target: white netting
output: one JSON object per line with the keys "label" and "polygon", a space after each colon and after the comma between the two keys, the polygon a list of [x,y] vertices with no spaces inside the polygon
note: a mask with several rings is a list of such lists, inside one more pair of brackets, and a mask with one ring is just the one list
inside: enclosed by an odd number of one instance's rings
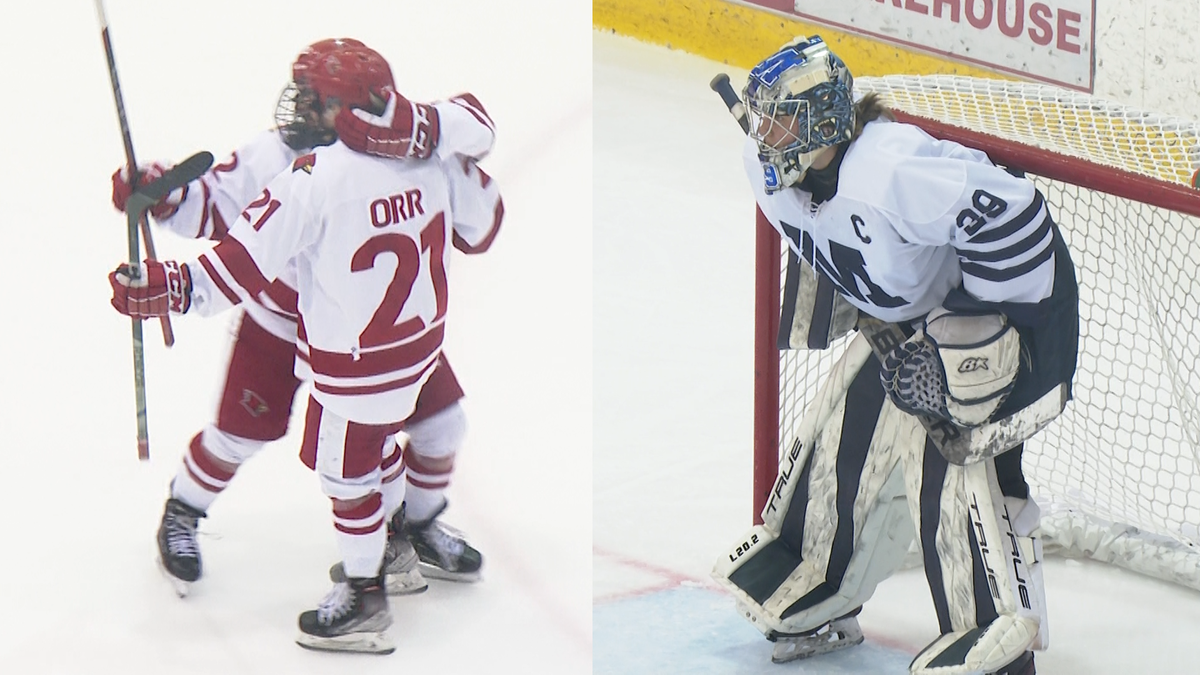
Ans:
{"label": "white netting", "polygon": [[[1141,111],[1050,86],[952,76],[891,76],[855,80],[856,92],[878,91],[892,108],[984,134],[999,146],[1015,142],[1088,162],[1065,161],[1039,171],[1052,177],[1030,174],[1049,201],[1076,263],[1081,299],[1081,340],[1074,398],[1061,418],[1027,445],[1026,475],[1044,511],[1043,534],[1068,554],[1086,555],[1200,589],[1200,365],[1200,221],[1194,216],[1073,184],[1094,184],[1095,163],[1186,187],[1200,162],[1200,124]],[[823,352],[780,352],[780,440],[785,443],[800,421],[806,400],[840,353],[844,343]],[[987,140],[973,145],[991,153]],[[782,268],[765,272],[783,279]]]}

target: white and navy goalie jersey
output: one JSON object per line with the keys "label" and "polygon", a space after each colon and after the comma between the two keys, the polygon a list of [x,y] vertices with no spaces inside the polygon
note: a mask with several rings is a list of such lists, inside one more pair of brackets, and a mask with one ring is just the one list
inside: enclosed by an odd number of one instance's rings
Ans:
{"label": "white and navy goalie jersey", "polygon": [[852,142],[842,157],[835,196],[819,204],[803,189],[787,189],[767,196],[754,142],[748,141],[743,159],[761,211],[788,243],[813,269],[827,276],[850,303],[868,315],[890,322],[912,321],[941,305],[951,291],[960,287],[972,297],[990,305],[1035,306],[1050,297],[1055,284],[1056,254],[1054,226],[1044,200],[1031,181],[1010,174],[992,164],[985,154],[952,142],[936,140],[915,126],[879,120],[867,124],[860,137]]}

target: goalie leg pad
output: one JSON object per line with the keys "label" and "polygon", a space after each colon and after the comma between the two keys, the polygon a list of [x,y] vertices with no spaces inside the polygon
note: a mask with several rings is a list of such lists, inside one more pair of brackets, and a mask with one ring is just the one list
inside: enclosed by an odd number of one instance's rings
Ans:
{"label": "goalie leg pad", "polygon": [[911,663],[909,669],[911,675],[988,675],[1000,671],[1009,665],[1024,658],[1029,645],[1037,631],[1037,627],[1029,617],[1002,615],[985,627],[944,634],[919,653]]}
{"label": "goalie leg pad", "polygon": [[965,479],[973,528],[979,553],[986,571],[997,613],[1029,618],[1036,628],[1034,639],[1026,648],[1045,649],[1049,645],[1046,609],[1041,562],[1042,554],[1040,540],[1032,535],[1040,519],[1039,509],[1033,500],[1002,496],[1000,491],[994,461],[986,461],[964,467]]}
{"label": "goalie leg pad", "polygon": [[916,420],[889,405],[879,388],[877,365],[864,338],[856,337],[807,411],[796,443],[781,462],[779,478],[763,515],[764,524],[751,529],[713,569],[713,578],[733,594],[744,616],[763,633],[796,634],[812,631],[857,609],[872,595],[876,585],[901,565],[914,534],[898,460],[907,444],[924,442],[924,434]]}
{"label": "goalie leg pad", "polygon": [[[1037,504],[1030,500],[1001,495],[993,459],[962,467],[950,465],[946,469],[935,547],[939,574],[945,590],[934,595],[949,604],[941,636],[920,653],[909,668],[914,675],[965,675],[993,673],[1021,659],[1028,650],[1048,647],[1040,542],[1032,536],[1039,519]],[[979,589],[973,581],[982,576],[987,586]],[[990,615],[996,618],[980,626]],[[973,547],[965,545],[968,538]]]}

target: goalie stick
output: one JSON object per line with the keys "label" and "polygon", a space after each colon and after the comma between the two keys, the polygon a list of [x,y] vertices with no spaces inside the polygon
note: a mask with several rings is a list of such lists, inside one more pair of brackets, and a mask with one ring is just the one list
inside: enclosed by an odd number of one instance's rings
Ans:
{"label": "goalie stick", "polygon": [[[915,415],[944,457],[953,464],[965,465],[998,455],[1031,437],[1051,422],[1065,408],[1068,397],[1066,385],[1061,384],[1030,405],[1004,418],[975,427],[960,427],[950,422],[923,415]],[[901,327],[860,313],[857,328],[867,339],[876,357],[882,362],[888,353],[907,339]],[[728,74],[720,73],[711,80],[710,88],[720,96],[731,114],[746,134],[750,132],[749,121],[745,106],[732,86]]]}
{"label": "goalie stick", "polygon": [[[127,226],[132,234],[130,249],[131,274],[137,275],[138,266],[136,238],[137,222],[145,220],[146,210],[175,190],[184,186],[205,173],[213,163],[213,155],[205,150],[186,159],[164,173],[156,180],[133,191],[126,203]],[[144,367],[144,350],[141,320],[134,318],[132,322],[133,328],[133,362],[139,460],[145,461],[149,459],[148,424]]]}

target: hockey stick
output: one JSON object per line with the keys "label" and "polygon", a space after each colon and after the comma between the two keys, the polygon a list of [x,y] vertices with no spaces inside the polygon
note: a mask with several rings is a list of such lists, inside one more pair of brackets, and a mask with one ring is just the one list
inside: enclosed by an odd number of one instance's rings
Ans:
{"label": "hockey stick", "polygon": [[[138,182],[137,164],[117,73],[114,54],[111,43],[103,0],[95,0],[95,6],[101,29],[101,35],[107,61],[111,85],[122,135],[131,184],[136,186]],[[135,264],[140,262],[138,239],[138,228],[144,241],[147,259],[153,260],[157,258],[148,220],[143,215],[138,222],[130,225],[129,238],[130,263]],[[168,316],[162,316],[160,320],[165,345],[170,348],[174,343],[173,331]],[[135,343],[139,341],[140,327],[134,327]],[[141,351],[135,347],[135,353]]]}
{"label": "hockey stick", "polygon": [[[166,171],[156,180],[135,190],[126,202],[127,221],[130,233],[131,262],[130,275],[136,275],[138,270],[136,224],[144,220],[146,211],[171,192],[184,186],[204,174],[213,163],[213,154],[203,151],[192,156]],[[143,340],[141,320],[133,318],[133,349],[138,448],[138,456],[141,461],[149,460],[148,422],[145,387]]]}
{"label": "hockey stick", "polygon": [[[103,0],[94,0],[108,67],[111,85],[122,135],[131,184],[136,186],[138,182],[137,166],[130,132],[119,83]],[[138,458],[142,461],[149,460],[148,428],[146,410],[143,333],[141,319],[131,319],[133,364],[137,420],[138,446]],[[148,259],[154,260],[156,256],[149,224],[143,207],[136,220],[129,218],[127,228],[129,262],[133,265],[140,263],[139,228],[144,239]],[[174,346],[174,337],[168,315],[159,319],[166,347]]]}
{"label": "hockey stick", "polygon": [[144,217],[149,208],[164,198],[173,191],[182,187],[204,174],[211,166],[214,160],[213,155],[205,150],[191,156],[167,170],[158,178],[148,184],[140,186],[133,191],[126,203],[126,214],[131,223],[137,222]]}
{"label": "hockey stick", "polygon": [[[1032,404],[1005,418],[976,427],[960,427],[948,421],[921,415],[916,416],[944,457],[953,464],[965,465],[1002,453],[1036,434],[1062,412],[1068,399],[1067,385],[1059,385]],[[908,339],[899,324],[885,322],[860,312],[857,325],[881,363],[892,350]],[[743,104],[733,89],[727,74],[721,73],[714,77],[709,85],[722,99],[745,133],[750,131],[748,115]]]}

